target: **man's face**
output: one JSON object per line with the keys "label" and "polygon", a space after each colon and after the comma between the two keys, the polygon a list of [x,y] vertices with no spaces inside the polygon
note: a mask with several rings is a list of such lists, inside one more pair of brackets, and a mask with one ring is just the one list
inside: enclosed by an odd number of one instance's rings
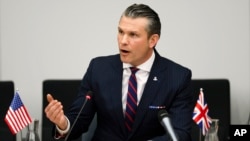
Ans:
{"label": "man's face", "polygon": [[143,63],[148,59],[149,59],[153,51],[153,48],[156,44],[158,40],[158,37],[157,40],[156,40],[155,36],[159,36],[155,34],[149,38],[147,33],[146,28],[148,24],[148,20],[145,18],[131,18],[123,16],[120,20],[118,28],[118,38],[117,36],[119,48],[121,61],[125,63],[128,63],[134,66],[137,66]]}

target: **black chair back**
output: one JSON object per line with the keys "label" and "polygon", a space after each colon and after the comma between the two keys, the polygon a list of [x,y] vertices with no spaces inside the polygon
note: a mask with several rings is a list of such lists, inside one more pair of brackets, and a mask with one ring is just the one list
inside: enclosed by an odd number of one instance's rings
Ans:
{"label": "black chair back", "polygon": [[[193,79],[192,82],[193,94],[195,94],[194,105],[196,104],[201,87],[203,90],[204,96],[206,101],[208,105],[209,113],[210,117],[215,119],[219,119],[219,123],[218,136],[220,141],[227,141],[229,140],[229,136],[230,118],[230,87],[229,80],[225,79]],[[200,130],[197,124],[194,122],[192,127],[192,136],[193,140],[197,140],[198,141],[200,137]],[[204,140],[204,136],[201,136],[201,140]]]}
{"label": "black chair back", "polygon": [[10,81],[0,81],[0,120],[0,140],[12,141],[16,141],[16,135],[13,135],[7,125],[4,120],[6,114],[9,108],[14,95],[14,82]]}
{"label": "black chair back", "polygon": [[[62,102],[64,106],[64,109],[68,109],[71,104],[78,93],[79,88],[81,80],[45,80],[43,83],[43,106],[42,112],[43,110],[42,117],[42,140],[45,141],[54,141],[54,139],[52,135],[52,131],[53,125],[47,118],[44,112],[44,110],[48,103],[47,100],[46,95],[49,93],[56,99]],[[79,139],[73,141],[81,141],[81,136]]]}

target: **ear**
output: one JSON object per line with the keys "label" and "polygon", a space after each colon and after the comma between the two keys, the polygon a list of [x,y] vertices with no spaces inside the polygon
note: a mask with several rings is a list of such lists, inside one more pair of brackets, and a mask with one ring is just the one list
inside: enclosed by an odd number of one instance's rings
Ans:
{"label": "ear", "polygon": [[160,38],[158,34],[154,34],[150,36],[152,37],[149,38],[149,47],[151,48],[155,47],[159,39]]}

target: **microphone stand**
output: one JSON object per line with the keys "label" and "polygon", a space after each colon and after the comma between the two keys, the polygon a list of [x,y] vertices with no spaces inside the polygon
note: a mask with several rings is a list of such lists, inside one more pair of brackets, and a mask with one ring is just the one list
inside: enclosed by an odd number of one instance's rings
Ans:
{"label": "microphone stand", "polygon": [[64,141],[67,141],[70,134],[78,119],[81,113],[87,102],[87,101],[91,99],[92,93],[93,92],[89,91],[86,96],[85,100],[78,114],[77,115],[77,116],[74,121],[67,135],[66,136]]}

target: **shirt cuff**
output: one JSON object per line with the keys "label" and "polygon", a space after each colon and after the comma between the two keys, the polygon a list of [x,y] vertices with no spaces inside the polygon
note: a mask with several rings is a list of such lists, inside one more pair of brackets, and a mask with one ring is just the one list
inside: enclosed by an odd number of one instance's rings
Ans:
{"label": "shirt cuff", "polygon": [[67,123],[67,128],[65,130],[61,130],[56,124],[56,129],[60,135],[64,135],[68,133],[70,128],[70,123],[67,117],[65,115],[68,125]]}

